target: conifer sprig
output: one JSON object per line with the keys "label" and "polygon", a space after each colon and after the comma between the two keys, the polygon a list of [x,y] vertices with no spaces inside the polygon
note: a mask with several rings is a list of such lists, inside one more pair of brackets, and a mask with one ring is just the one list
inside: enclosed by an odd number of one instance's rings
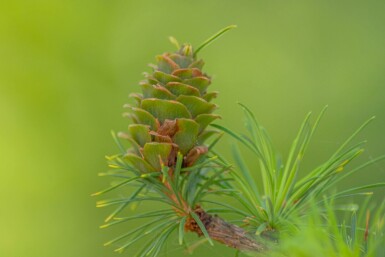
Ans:
{"label": "conifer sprig", "polygon": [[[293,256],[286,253],[291,238],[302,240],[303,233],[314,241],[329,239],[327,247],[337,247],[338,256],[369,256],[380,249],[384,231],[384,205],[376,212],[371,210],[365,213],[354,205],[333,204],[334,201],[354,196],[371,196],[373,188],[384,187],[385,182],[349,188],[343,191],[330,191],[334,185],[363,168],[385,159],[385,154],[355,168],[349,169],[349,164],[362,153],[365,142],[352,144],[353,139],[372,119],[366,122],[342,144],[330,158],[303,177],[298,176],[302,162],[311,139],[326,109],[311,123],[311,112],[307,115],[293,143],[286,161],[281,160],[268,134],[248,108],[240,103],[245,115],[248,135],[239,134],[227,128],[212,123],[221,117],[213,113],[217,107],[212,101],[218,94],[208,90],[212,79],[202,71],[204,62],[196,56],[201,50],[235,26],[228,26],[205,41],[195,50],[190,44],[180,44],[174,37],[169,39],[177,48],[176,52],[159,55],[151,73],[145,73],[145,80],[140,83],[142,93],[131,94],[135,104],[124,105],[129,111],[124,115],[132,120],[127,131],[112,135],[119,150],[118,154],[106,157],[110,170],[98,175],[113,179],[111,186],[91,195],[104,196],[119,191],[119,197],[97,201],[97,207],[115,207],[101,228],[127,226],[127,232],[107,242],[105,246],[115,246],[115,252],[129,251],[130,257],[158,256],[168,241],[173,240],[189,249],[186,233],[193,232],[212,245],[217,241],[239,251],[256,257],[260,252],[276,256]],[[230,135],[255,155],[260,170],[251,170],[237,146],[233,148],[233,163],[226,160],[213,148],[224,134]],[[336,210],[350,211],[351,216],[349,224],[338,221]],[[227,214],[238,219],[228,223],[216,214]],[[218,200],[226,197],[237,200],[240,207]],[[374,218],[369,218],[369,213],[375,213]],[[310,223],[315,229],[308,229]],[[353,252],[361,255],[347,255]],[[358,226],[364,222],[364,228]],[[323,233],[317,233],[319,227]],[[366,220],[361,220],[366,214]]]}

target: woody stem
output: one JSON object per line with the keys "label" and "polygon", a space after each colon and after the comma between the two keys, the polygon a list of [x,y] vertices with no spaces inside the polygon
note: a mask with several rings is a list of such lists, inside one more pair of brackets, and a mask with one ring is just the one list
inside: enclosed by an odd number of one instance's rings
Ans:
{"label": "woody stem", "polygon": [[[194,211],[198,216],[204,225],[211,239],[228,246],[237,249],[241,251],[246,251],[259,252],[263,251],[267,249],[266,245],[258,241],[249,234],[243,229],[235,225],[228,223],[222,219],[216,216],[211,215],[207,213],[201,208],[197,207]],[[186,223],[185,228],[188,231],[194,232],[201,236],[203,235],[203,233],[196,222],[193,218],[189,218]]]}

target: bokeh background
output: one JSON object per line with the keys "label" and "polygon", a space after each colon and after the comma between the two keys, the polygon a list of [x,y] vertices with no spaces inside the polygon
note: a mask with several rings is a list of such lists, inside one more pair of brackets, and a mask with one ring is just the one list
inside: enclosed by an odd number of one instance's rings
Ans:
{"label": "bokeh background", "polygon": [[[222,124],[240,132],[243,125],[242,112],[235,102],[239,101],[249,106],[271,134],[276,145],[285,156],[299,126],[308,111],[318,112],[328,103],[329,109],[312,144],[304,166],[304,172],[324,160],[366,119],[376,114],[377,118],[359,137],[369,139],[367,150],[355,165],[385,153],[385,2],[381,0],[304,1],[212,0],[179,1],[175,0],[109,0],[24,0],[2,0],[0,6],[0,257],[101,257],[118,256],[101,244],[119,233],[119,229],[102,230],[98,228],[109,210],[95,209],[95,201],[89,194],[107,186],[107,181],[96,174],[107,169],[103,156],[117,152],[109,130],[124,130],[129,122],[121,117],[128,93],[137,91],[142,71],[150,71],[146,64],[154,61],[154,55],[174,49],[167,39],[171,34],[181,41],[197,45],[224,26],[237,23],[238,29],[232,31],[200,53],[206,62],[206,71],[213,76],[212,89],[222,92],[216,102],[221,107],[218,111],[223,117]],[[385,180],[385,163],[377,163],[348,180],[341,187]],[[234,251],[219,247],[201,246],[193,256],[233,256]],[[183,256],[183,250],[174,243],[170,243],[170,256]],[[226,137],[219,146],[226,155],[231,142]],[[376,199],[381,200],[385,191],[376,191]]]}

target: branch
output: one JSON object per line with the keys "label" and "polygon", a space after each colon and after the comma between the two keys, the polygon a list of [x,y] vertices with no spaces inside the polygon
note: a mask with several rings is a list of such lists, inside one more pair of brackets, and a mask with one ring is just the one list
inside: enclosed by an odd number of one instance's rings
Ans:
{"label": "branch", "polygon": [[[194,211],[198,216],[204,225],[211,239],[228,246],[237,249],[241,251],[246,251],[259,252],[267,250],[267,246],[261,242],[257,242],[248,232],[243,229],[235,225],[228,223],[222,219],[217,216],[214,216],[207,213],[200,207],[196,207]],[[185,230],[197,233],[201,237],[203,233],[194,219],[190,217],[186,222],[185,226]]]}

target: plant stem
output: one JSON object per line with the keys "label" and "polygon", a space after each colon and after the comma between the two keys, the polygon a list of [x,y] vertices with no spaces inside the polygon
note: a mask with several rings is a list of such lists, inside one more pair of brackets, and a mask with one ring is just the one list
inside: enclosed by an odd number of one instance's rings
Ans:
{"label": "plant stem", "polygon": [[[196,207],[194,212],[200,219],[204,225],[211,239],[228,246],[239,250],[244,251],[259,252],[267,250],[267,246],[261,242],[257,242],[255,238],[254,238],[243,229],[235,225],[228,223],[222,219],[217,216],[214,216],[205,212],[201,207]],[[196,222],[193,218],[188,218],[185,225],[185,230],[196,233],[200,236],[204,235]]]}

